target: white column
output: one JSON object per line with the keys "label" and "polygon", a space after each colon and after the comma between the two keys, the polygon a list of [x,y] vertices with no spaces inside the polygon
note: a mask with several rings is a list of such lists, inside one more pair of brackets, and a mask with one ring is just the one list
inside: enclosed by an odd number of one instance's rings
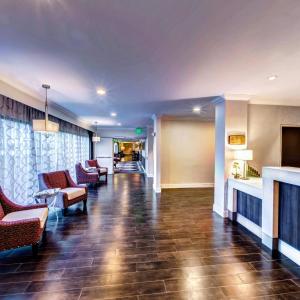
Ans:
{"label": "white column", "polygon": [[148,127],[147,130],[147,136],[145,148],[146,154],[146,173],[147,177],[153,177],[153,138],[153,129],[152,127]]}
{"label": "white column", "polygon": [[[247,148],[247,120],[248,118],[247,113],[248,101],[228,100],[223,98],[215,102],[215,177],[214,200],[213,210],[221,216],[226,217],[228,216],[227,205],[227,180],[230,175],[233,153],[234,150],[243,148]],[[228,136],[231,134],[246,134],[246,144],[242,146],[232,146],[228,144]]]}
{"label": "white column", "polygon": [[264,178],[265,174],[265,168],[263,168],[263,190],[262,213],[262,243],[272,250],[277,248],[276,244],[278,239],[278,217],[279,210],[278,187],[278,183],[271,178]]}
{"label": "white column", "polygon": [[214,211],[223,217],[225,217],[225,100],[215,104],[215,171],[214,194],[214,198],[213,211]]}
{"label": "white column", "polygon": [[154,131],[153,129],[154,134],[153,149],[154,167],[153,188],[156,193],[160,193],[161,191],[161,140],[161,117],[156,115],[153,115],[154,127]]}

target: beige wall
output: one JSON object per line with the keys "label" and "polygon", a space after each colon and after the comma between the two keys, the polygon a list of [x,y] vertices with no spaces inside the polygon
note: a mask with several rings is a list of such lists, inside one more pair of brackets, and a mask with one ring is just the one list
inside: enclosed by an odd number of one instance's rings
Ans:
{"label": "beige wall", "polygon": [[162,120],[161,177],[162,187],[173,187],[198,186],[202,184],[212,184],[214,181],[214,123],[210,122],[206,122],[181,120]]}
{"label": "beige wall", "polygon": [[261,172],[262,166],[280,166],[281,160],[281,125],[300,125],[300,107],[257,105],[249,105],[248,110],[248,148],[253,150],[254,160],[248,164],[255,167]]}

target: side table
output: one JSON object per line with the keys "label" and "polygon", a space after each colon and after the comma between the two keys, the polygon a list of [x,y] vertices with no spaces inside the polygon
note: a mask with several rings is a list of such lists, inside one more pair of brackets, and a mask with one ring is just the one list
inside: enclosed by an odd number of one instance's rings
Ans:
{"label": "side table", "polygon": [[[57,195],[61,189],[59,188],[55,188],[53,189],[48,189],[37,192],[33,195],[34,198],[36,203],[42,203],[47,204],[48,208],[53,208],[55,209],[57,199]],[[58,218],[58,216],[56,210],[55,210],[57,218]]]}

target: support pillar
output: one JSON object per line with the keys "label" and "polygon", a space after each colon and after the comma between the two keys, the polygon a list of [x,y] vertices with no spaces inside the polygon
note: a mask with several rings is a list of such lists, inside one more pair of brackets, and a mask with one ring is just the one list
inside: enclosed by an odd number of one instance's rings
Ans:
{"label": "support pillar", "polygon": [[153,188],[156,193],[161,193],[161,117],[156,115],[153,115],[153,119],[154,123],[153,132],[154,138],[153,145],[153,149],[154,167]]}
{"label": "support pillar", "polygon": [[[228,217],[227,204],[227,180],[230,175],[233,158],[233,151],[239,149],[247,149],[247,124],[248,114],[247,116],[248,101],[228,100],[224,98],[220,98],[215,103],[215,177],[214,200],[213,210],[221,216],[225,218]],[[228,144],[228,136],[231,134],[245,134],[246,138],[246,145],[234,146]]]}

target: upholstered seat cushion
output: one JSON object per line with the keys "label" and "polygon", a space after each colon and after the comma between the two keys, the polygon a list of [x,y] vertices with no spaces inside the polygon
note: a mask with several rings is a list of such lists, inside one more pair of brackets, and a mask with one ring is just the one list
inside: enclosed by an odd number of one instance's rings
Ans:
{"label": "upholstered seat cushion", "polygon": [[40,220],[40,227],[43,228],[47,219],[48,213],[48,208],[46,207],[44,208],[40,208],[25,210],[18,211],[10,213],[6,215],[2,218],[2,221],[10,222],[15,221],[28,220],[26,219],[39,218]]}
{"label": "upholstered seat cushion", "polygon": [[101,168],[99,169],[100,173],[107,173],[107,169],[105,168]]}
{"label": "upholstered seat cushion", "polygon": [[67,194],[68,200],[71,200],[80,196],[84,195],[86,192],[85,188],[79,188],[70,187],[62,189],[61,188],[60,192],[65,193]]}

